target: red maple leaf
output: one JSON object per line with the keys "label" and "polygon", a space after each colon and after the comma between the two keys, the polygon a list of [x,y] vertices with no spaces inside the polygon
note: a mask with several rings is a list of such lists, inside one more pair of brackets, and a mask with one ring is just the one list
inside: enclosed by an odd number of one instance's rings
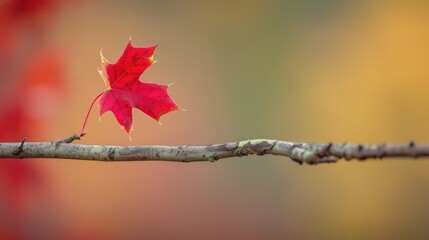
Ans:
{"label": "red maple leaf", "polygon": [[153,46],[146,48],[136,48],[132,46],[130,41],[126,47],[122,55],[115,64],[110,64],[107,60],[101,53],[102,68],[99,72],[105,83],[108,89],[96,97],[91,106],[80,135],[83,136],[83,132],[90,110],[97,99],[100,98],[100,117],[109,110],[113,113],[118,122],[123,128],[129,134],[132,129],[132,108],[136,108],[142,111],[154,119],[158,121],[162,115],[172,111],[180,109],[174,102],[167,92],[168,85],[163,85],[155,83],[147,83],[139,81],[140,75],[150,66],[154,63],[153,56],[155,50],[157,46]]}

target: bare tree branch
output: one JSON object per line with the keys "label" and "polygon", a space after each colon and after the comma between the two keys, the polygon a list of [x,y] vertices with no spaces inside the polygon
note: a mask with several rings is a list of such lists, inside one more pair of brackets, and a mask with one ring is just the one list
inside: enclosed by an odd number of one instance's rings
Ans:
{"label": "bare tree branch", "polygon": [[53,158],[87,160],[106,161],[114,162],[119,161],[168,161],[179,162],[216,161],[224,158],[245,156],[255,154],[263,156],[267,154],[285,156],[300,164],[305,163],[311,164],[328,163],[334,163],[341,159],[349,160],[354,159],[358,160],[406,157],[410,158],[425,157],[429,157],[429,145],[417,145],[412,142],[405,144],[390,144],[376,145],[354,144],[343,143],[339,144],[301,143],[264,139],[247,140],[220,144],[196,146],[126,146],[88,145],[72,144],[73,141],[80,139],[80,136],[75,135],[67,139],[50,142],[25,142],[25,137],[22,142],[8,143],[0,143],[0,158]]}

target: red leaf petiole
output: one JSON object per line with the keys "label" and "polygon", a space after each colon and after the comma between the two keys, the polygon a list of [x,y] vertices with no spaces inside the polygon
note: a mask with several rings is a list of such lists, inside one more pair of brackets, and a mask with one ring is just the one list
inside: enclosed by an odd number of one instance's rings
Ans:
{"label": "red leaf petiole", "polygon": [[82,128],[80,132],[79,137],[81,137],[85,135],[84,130],[85,127],[88,119],[89,117],[89,115],[95,103],[104,93],[103,91],[102,93],[101,93],[95,98],[91,104],[84,121]]}

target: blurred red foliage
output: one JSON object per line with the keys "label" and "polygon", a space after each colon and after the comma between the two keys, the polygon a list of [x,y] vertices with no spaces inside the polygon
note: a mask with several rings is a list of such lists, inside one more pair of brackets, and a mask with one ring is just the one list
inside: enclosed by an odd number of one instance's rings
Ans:
{"label": "blurred red foliage", "polygon": [[[8,0],[0,2],[0,29],[2,29],[2,36],[0,40],[0,71],[2,75],[0,79],[0,137],[0,142],[19,141],[25,136],[29,139],[34,140],[42,137],[47,118],[52,111],[53,103],[58,100],[65,88],[65,82],[62,56],[52,49],[43,46],[43,40],[46,32],[46,28],[51,22],[63,0]],[[20,218],[25,218],[25,208],[28,192],[45,190],[46,183],[44,173],[34,161],[13,159],[0,159],[0,211],[2,215],[0,219],[0,239],[21,239],[18,231],[19,227],[13,226],[14,222],[20,222]]]}

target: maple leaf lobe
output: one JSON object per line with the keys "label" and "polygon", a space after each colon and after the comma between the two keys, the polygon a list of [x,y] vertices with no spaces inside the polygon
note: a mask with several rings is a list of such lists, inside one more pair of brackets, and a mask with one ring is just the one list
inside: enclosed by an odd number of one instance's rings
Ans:
{"label": "maple leaf lobe", "polygon": [[132,107],[136,108],[142,111],[154,119],[158,121],[162,115],[175,110],[178,110],[179,108],[170,97],[167,90],[168,86],[155,83],[148,83],[142,82],[138,79],[144,71],[153,63],[153,55],[157,45],[146,48],[134,48],[129,41],[126,47],[123,54],[115,64],[110,64],[101,54],[102,62],[102,69],[100,73],[108,88],[102,95],[100,101],[100,117],[106,112],[110,111],[114,114],[115,118],[129,135],[132,127]]}

